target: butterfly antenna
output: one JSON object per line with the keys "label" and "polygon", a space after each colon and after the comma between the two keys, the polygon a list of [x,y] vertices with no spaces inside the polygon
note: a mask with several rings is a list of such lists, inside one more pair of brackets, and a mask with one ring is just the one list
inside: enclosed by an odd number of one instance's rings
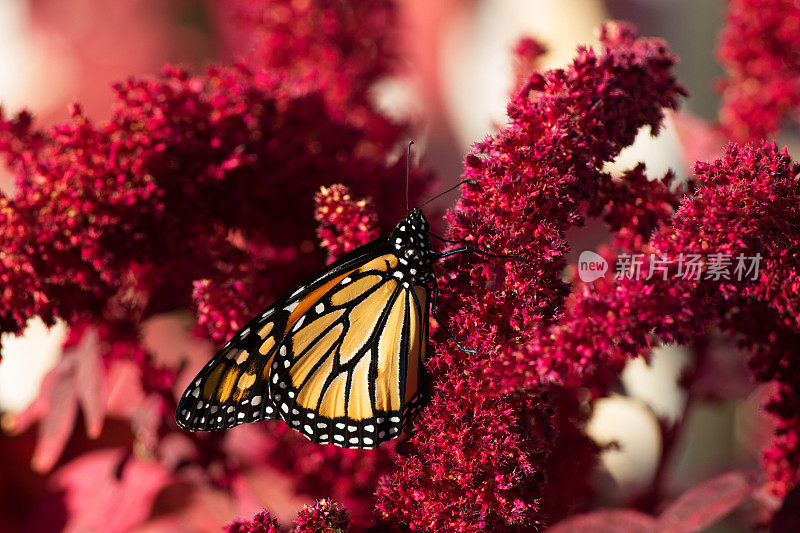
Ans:
{"label": "butterfly antenna", "polygon": [[406,180],[406,199],[407,213],[410,212],[409,201],[409,192],[410,170],[410,161],[411,147],[414,143],[414,140],[410,140],[407,149],[407,157]]}
{"label": "butterfly antenna", "polygon": [[465,179],[460,182],[452,187],[438,194],[432,198],[421,204],[417,208],[421,207],[444,195],[465,184],[477,185],[479,183],[473,179]]}

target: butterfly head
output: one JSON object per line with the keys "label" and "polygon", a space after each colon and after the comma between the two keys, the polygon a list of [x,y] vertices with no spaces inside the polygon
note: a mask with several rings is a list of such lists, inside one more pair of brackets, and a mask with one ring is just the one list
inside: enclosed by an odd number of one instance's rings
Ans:
{"label": "butterfly head", "polygon": [[399,257],[401,264],[405,266],[413,282],[428,282],[433,281],[433,264],[436,258],[428,233],[429,225],[425,216],[418,208],[414,208],[395,228],[391,236],[391,240],[395,248],[395,253]]}

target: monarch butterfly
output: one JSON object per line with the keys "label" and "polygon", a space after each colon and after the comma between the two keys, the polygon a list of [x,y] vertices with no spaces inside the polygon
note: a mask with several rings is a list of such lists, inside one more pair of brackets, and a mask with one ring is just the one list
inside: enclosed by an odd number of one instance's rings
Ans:
{"label": "monarch butterfly", "polygon": [[[221,429],[265,419],[281,419],[315,443],[332,444],[348,448],[373,448],[397,436],[423,405],[426,395],[424,366],[428,339],[428,323],[433,299],[434,310],[438,291],[432,264],[439,258],[469,250],[491,256],[466,245],[438,254],[433,249],[429,235],[447,241],[430,232],[428,221],[418,206],[408,212],[388,237],[378,238],[348,253],[253,318],[221,348],[185,391],[175,412],[178,426],[192,431]],[[471,180],[465,180],[429,201]]]}

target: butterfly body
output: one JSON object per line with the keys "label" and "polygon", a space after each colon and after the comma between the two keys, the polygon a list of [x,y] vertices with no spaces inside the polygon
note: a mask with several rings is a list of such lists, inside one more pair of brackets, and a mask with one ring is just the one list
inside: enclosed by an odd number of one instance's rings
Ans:
{"label": "butterfly body", "polygon": [[279,418],[314,442],[353,448],[372,448],[398,435],[422,404],[425,397],[424,361],[427,346],[431,291],[435,289],[433,265],[437,257],[428,238],[428,223],[421,211],[414,209],[397,225],[389,237],[376,239],[346,254],[288,295],[258,314],[223,346],[186,390],[175,413],[179,426],[193,431],[229,428],[243,423]]}

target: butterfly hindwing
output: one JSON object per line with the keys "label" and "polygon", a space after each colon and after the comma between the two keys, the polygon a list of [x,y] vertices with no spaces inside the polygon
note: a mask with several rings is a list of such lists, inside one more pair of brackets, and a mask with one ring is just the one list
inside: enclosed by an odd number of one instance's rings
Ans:
{"label": "butterfly hindwing", "polygon": [[389,251],[362,265],[331,280],[304,313],[289,320],[279,353],[272,364],[274,368],[270,382],[272,400],[280,417],[313,441],[353,448],[371,448],[396,436],[421,403],[422,365],[427,337],[428,287],[410,285],[397,276],[399,258]]}
{"label": "butterfly hindwing", "polygon": [[273,306],[253,320],[235,335],[212,359],[197,376],[180,401],[176,414],[176,421],[184,428],[196,431],[228,428],[242,423],[276,417],[267,390],[270,364],[281,338],[280,334],[286,319],[285,314]]}

